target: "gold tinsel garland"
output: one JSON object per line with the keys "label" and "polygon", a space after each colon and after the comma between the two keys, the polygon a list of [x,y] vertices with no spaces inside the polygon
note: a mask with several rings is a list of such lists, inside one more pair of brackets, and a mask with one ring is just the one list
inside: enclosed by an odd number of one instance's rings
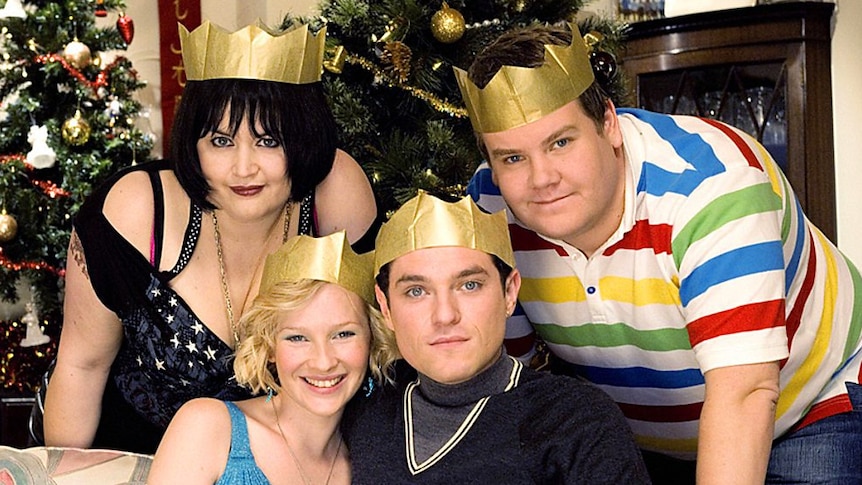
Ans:
{"label": "gold tinsel garland", "polygon": [[401,89],[409,93],[413,96],[424,101],[438,111],[457,118],[467,118],[467,113],[466,109],[455,105],[427,91],[392,78],[389,74],[369,60],[357,55],[348,53],[345,61],[353,65],[357,65],[370,72],[374,75],[376,79],[380,79],[385,82],[388,86]]}

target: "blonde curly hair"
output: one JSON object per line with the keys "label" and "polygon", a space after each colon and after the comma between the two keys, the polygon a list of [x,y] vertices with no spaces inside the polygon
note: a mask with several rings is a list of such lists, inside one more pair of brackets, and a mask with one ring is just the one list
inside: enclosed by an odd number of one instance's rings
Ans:
{"label": "blonde curly hair", "polygon": [[390,384],[394,383],[394,365],[396,361],[403,358],[399,350],[394,332],[387,327],[385,320],[381,312],[374,307],[374,311],[379,316],[369,320],[373,338],[372,358],[373,362],[372,369],[376,367],[382,375],[383,379]]}
{"label": "blonde curly hair", "polygon": [[[256,394],[272,389],[277,392],[281,390],[275,369],[274,360],[279,317],[283,313],[304,307],[324,285],[333,283],[310,279],[301,279],[294,281],[282,281],[275,284],[265,292],[257,296],[250,309],[238,322],[237,329],[240,339],[236,349],[233,366],[237,382],[246,387]],[[363,300],[362,313],[367,317],[371,334],[371,350],[369,356],[369,367],[374,380],[379,383],[392,381],[389,368],[394,361],[390,361],[385,357],[389,352],[383,340],[387,337],[381,331],[386,329],[381,312]]]}

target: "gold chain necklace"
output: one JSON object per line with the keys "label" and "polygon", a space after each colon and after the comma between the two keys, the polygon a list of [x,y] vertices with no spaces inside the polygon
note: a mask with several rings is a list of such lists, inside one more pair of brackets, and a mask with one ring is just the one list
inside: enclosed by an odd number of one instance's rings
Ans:
{"label": "gold chain necklace", "polygon": [[[214,230],[214,237],[216,246],[223,294],[227,316],[234,340],[234,345],[238,344],[239,338],[236,324],[234,317],[229,289],[223,257],[223,252],[217,216],[214,209],[212,215]],[[286,241],[289,235],[290,223],[293,206],[289,200],[284,211],[283,232],[282,244]]]}
{"label": "gold chain necklace", "polygon": [[[270,400],[275,415],[275,419],[278,430],[294,462],[305,485],[311,485],[311,482],[305,473],[298,458],[290,445],[280,424],[280,420],[277,408],[273,399]],[[342,445],[343,440],[339,435],[339,440],[337,449],[329,470],[325,483],[325,485],[328,485],[332,476]]]}

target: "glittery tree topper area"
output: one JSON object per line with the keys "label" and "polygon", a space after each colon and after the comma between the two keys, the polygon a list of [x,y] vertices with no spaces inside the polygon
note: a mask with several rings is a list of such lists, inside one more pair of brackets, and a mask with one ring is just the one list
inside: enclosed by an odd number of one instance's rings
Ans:
{"label": "glittery tree topper area", "polygon": [[[0,361],[3,385],[21,390],[35,385],[52,357],[62,320],[60,313],[66,251],[73,219],[84,199],[106,178],[124,166],[148,160],[155,136],[141,127],[142,106],[132,95],[145,86],[128,59],[121,55],[133,38],[133,20],[124,14],[125,4],[122,0],[70,0],[62,2],[6,1],[0,12],[0,134],[0,271],[0,310],[16,307],[22,286],[33,288],[30,311],[13,314],[0,311],[0,343],[6,351]],[[33,315],[38,315],[38,325],[34,326]]]}

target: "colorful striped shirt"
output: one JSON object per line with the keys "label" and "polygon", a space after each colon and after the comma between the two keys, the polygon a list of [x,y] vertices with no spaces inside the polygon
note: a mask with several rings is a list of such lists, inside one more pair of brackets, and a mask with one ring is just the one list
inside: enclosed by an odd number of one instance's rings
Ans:
{"label": "colorful striped shirt", "polygon": [[[522,279],[518,312],[508,321],[507,340],[520,343],[536,332],[575,372],[600,386],[621,406],[642,448],[690,460],[696,457],[698,424],[704,397],[704,373],[714,368],[775,361],[781,362],[780,396],[776,412],[775,436],[825,417],[852,409],[843,383],[860,381],[862,313],[862,279],[856,268],[805,217],[790,186],[771,156],[751,137],[717,121],[693,117],[663,115],[635,109],[618,110],[628,168],[625,209],[620,228],[589,258],[563,241],[545,238],[523,226],[508,210],[513,247]],[[481,165],[467,190],[480,206],[491,212],[507,208],[486,164]]]}

